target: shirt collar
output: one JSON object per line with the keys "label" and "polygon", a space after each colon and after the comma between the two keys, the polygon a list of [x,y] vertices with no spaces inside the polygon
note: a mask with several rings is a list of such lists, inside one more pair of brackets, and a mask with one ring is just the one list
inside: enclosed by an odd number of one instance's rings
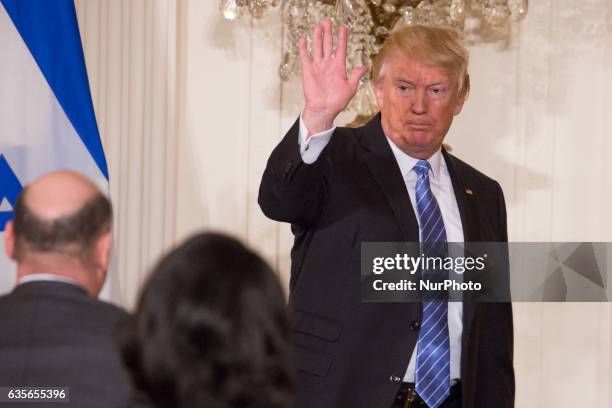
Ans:
{"label": "shirt collar", "polygon": [[[388,142],[399,166],[403,177],[405,178],[419,160],[407,154],[401,150],[394,144],[392,140],[387,137]],[[434,179],[438,179],[441,171],[442,159],[441,146],[431,157],[427,159],[431,167],[431,171]]]}
{"label": "shirt collar", "polygon": [[35,274],[31,274],[23,276],[19,278],[17,284],[19,285],[30,282],[41,281],[51,281],[67,283],[80,287],[80,284],[75,280],[71,278],[53,274],[37,273]]}

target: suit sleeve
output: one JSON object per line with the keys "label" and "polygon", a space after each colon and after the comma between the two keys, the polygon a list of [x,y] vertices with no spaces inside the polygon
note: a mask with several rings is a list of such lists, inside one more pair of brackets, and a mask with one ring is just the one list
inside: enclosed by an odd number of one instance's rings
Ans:
{"label": "suit sleeve", "polygon": [[304,161],[300,152],[299,137],[299,119],[295,123],[272,153],[263,174],[259,192],[258,202],[264,214],[271,219],[284,222],[288,222],[306,229],[315,222],[322,211],[331,183],[330,161],[327,152],[330,147],[325,147],[318,158],[313,163],[309,164]]}

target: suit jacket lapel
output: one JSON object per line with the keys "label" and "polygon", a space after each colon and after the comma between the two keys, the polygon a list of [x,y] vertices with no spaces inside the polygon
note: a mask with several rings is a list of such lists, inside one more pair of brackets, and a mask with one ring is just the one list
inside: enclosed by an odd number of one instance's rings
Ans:
{"label": "suit jacket lapel", "polygon": [[360,143],[364,150],[364,159],[372,176],[380,187],[396,218],[405,242],[419,242],[419,229],[415,213],[410,200],[403,177],[382,129],[379,114],[364,126],[360,135]]}
{"label": "suit jacket lapel", "polygon": [[[461,218],[464,237],[464,242],[477,242],[481,241],[481,235],[477,223],[477,216],[478,212],[477,207],[477,199],[474,191],[463,175],[460,166],[456,166],[454,158],[443,149],[442,152],[448,168]],[[462,340],[463,348],[467,353],[468,347],[469,335],[471,326],[474,319],[475,305],[472,301],[463,301],[463,323]],[[465,368],[464,363],[466,360],[464,355],[462,355],[462,376]]]}
{"label": "suit jacket lapel", "polygon": [[452,182],[453,188],[461,218],[464,238],[464,242],[478,242],[481,240],[477,220],[478,211],[477,206],[478,204],[472,188],[469,183],[462,174],[461,168],[455,165],[454,157],[449,154],[445,149],[442,149],[443,156],[447,165]]}

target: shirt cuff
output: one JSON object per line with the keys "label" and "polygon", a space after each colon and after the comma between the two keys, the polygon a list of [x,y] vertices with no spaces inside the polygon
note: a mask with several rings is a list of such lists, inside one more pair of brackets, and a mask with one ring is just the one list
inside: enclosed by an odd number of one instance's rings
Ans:
{"label": "shirt cuff", "polygon": [[307,128],[303,121],[302,117],[300,114],[299,123],[299,138],[300,152],[303,162],[310,165],[316,161],[323,150],[329,142],[333,133],[335,130],[336,126],[319,133],[314,134],[309,137]]}

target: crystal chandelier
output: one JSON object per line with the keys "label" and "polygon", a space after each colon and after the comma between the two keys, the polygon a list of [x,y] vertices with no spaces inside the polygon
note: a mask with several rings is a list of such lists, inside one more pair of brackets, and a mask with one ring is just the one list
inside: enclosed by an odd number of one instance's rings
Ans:
{"label": "crystal chandelier", "polygon": [[[528,10],[528,0],[221,0],[221,7],[224,17],[229,20],[234,20],[247,13],[254,18],[261,18],[268,9],[280,6],[285,35],[283,42],[284,55],[279,71],[280,78],[286,81],[299,73],[298,39],[305,36],[309,42],[314,25],[326,18],[330,18],[335,25],[344,24],[349,28],[350,34],[347,52],[347,67],[349,71],[356,66],[370,66],[372,59],[379,51],[383,43],[391,31],[406,25],[425,24],[451,28],[459,32],[465,44],[470,45],[503,41],[509,39],[511,22],[523,20]],[[371,116],[377,111],[374,95],[370,81],[365,76],[348,109],[356,112],[364,118]]]}

